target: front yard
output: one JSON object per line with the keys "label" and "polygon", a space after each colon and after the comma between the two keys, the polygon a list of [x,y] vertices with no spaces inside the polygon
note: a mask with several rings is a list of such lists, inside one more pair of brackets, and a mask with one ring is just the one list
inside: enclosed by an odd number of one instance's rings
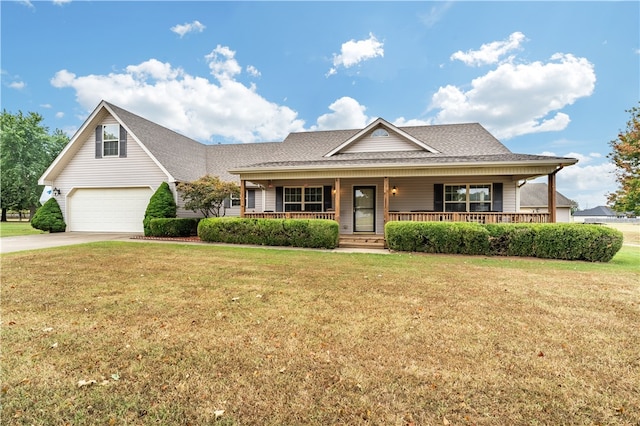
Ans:
{"label": "front yard", "polygon": [[100,424],[109,425],[132,424],[317,424],[427,425],[432,424],[640,424],[640,250],[625,246],[612,262],[603,264],[526,259],[402,254],[370,255],[270,249],[113,242],[2,255],[1,338],[2,424]]}

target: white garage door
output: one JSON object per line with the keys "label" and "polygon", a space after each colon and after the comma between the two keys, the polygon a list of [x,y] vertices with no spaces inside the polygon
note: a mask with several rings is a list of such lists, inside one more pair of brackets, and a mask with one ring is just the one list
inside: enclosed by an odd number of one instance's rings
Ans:
{"label": "white garage door", "polygon": [[154,192],[149,188],[105,188],[95,189],[78,189],[68,198],[68,226],[70,231],[101,232],[144,232],[142,223],[149,200]]}

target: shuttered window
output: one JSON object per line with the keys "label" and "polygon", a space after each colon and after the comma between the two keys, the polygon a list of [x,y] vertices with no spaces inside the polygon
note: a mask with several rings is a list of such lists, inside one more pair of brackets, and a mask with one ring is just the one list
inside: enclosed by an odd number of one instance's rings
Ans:
{"label": "shuttered window", "polygon": [[492,210],[492,185],[488,184],[475,185],[444,185],[444,210],[448,212],[488,212]]}
{"label": "shuttered window", "polygon": [[124,127],[122,127],[118,124],[97,125],[95,133],[95,158],[114,157],[127,158],[127,133]]}
{"label": "shuttered window", "polygon": [[103,157],[112,156],[119,156],[120,134],[120,126],[116,124],[108,124],[103,126],[103,136],[102,140],[103,144]]}

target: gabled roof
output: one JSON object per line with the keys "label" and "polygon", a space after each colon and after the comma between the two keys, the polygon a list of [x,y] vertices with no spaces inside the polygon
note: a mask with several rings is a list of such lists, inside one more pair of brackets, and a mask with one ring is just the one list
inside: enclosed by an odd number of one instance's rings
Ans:
{"label": "gabled roof", "polygon": [[[383,129],[389,132],[393,132],[411,144],[422,150],[433,153],[438,153],[438,151],[399,128],[389,123],[382,118],[378,118],[370,124],[333,149],[323,156],[330,157],[338,153],[344,152],[349,147],[356,143],[366,135],[373,131],[375,129]],[[384,152],[384,150],[376,150],[379,152]]]}
{"label": "gabled roof", "polygon": [[[548,207],[548,185],[545,183],[527,183],[520,188],[520,206],[533,208]],[[559,192],[556,191],[556,207],[572,207],[572,201]]]}
{"label": "gabled roof", "polygon": [[171,175],[175,181],[187,181],[194,180],[207,173],[206,149],[205,145],[128,111],[107,102],[103,102],[114,115],[143,146]]}
{"label": "gabled roof", "polygon": [[[95,128],[109,114],[114,117],[167,175],[169,181],[192,181],[208,173],[219,176],[224,180],[236,180],[238,174],[250,171],[297,170],[320,170],[330,168],[352,168],[356,169],[385,167],[400,168],[408,166],[420,168],[457,166],[462,167],[519,166],[543,166],[552,170],[558,166],[574,164],[577,160],[572,158],[541,156],[513,153],[478,123],[397,127],[380,118],[363,129],[299,132],[290,134],[281,142],[205,145],[103,100],[72,138],[69,144],[41,177],[39,182],[51,181],[66,165]],[[379,127],[387,129],[411,145],[412,150],[353,152],[346,148]]]}
{"label": "gabled roof", "polygon": [[604,206],[598,206],[593,208],[584,210],[576,211],[573,216],[595,216],[604,217],[602,216],[611,217],[617,217],[617,213],[608,207]]}

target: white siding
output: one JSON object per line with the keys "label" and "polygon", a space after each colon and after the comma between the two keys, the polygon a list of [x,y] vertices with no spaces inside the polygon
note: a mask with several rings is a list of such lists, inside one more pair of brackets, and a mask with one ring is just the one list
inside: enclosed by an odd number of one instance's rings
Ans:
{"label": "white siding", "polygon": [[[67,222],[67,213],[66,198],[73,189],[84,188],[107,188],[146,187],[151,188],[154,192],[163,181],[168,181],[168,177],[137,143],[132,137],[128,134],[127,147],[127,158],[111,157],[95,158],[95,132],[91,132],[91,136],[86,139],[81,147],[59,175],[55,179],[52,186],[60,189],[61,195],[56,197]],[[101,124],[117,124],[116,120],[109,115]]]}
{"label": "white siding", "polygon": [[423,148],[393,132],[389,132],[389,137],[374,137],[368,135],[356,141],[344,148],[341,152],[344,153],[380,152],[399,151],[419,151],[424,150]]}

